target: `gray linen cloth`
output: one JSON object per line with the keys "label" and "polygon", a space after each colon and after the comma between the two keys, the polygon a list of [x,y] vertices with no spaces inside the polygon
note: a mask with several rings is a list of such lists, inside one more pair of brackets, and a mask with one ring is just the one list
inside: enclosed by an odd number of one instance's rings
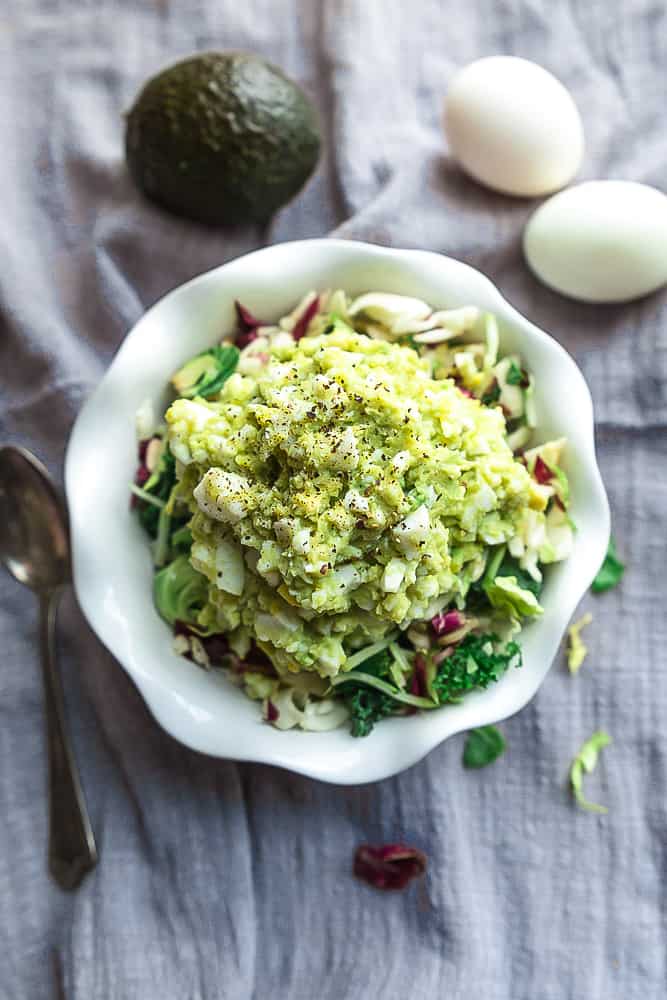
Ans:
{"label": "gray linen cloth", "polygon": [[[589,660],[575,680],[558,663],[531,705],[504,726],[510,746],[505,758],[478,774],[461,769],[462,738],[449,741],[408,772],[374,786],[337,789],[270,768],[208,759],[180,747],[154,723],[126,675],[89,632],[71,597],[61,616],[61,651],[70,721],[100,848],[100,865],[75,895],[64,895],[47,880],[42,697],[37,661],[36,610],[31,596],[3,574],[0,579],[0,997],[4,1000],[120,1000],[486,998],[490,1000],[655,1000],[666,995],[667,739],[665,512],[667,505],[667,299],[664,292],[633,305],[599,308],[568,302],[537,284],[521,262],[520,232],[533,204],[498,196],[466,180],[448,161],[440,124],[442,98],[454,69],[473,58],[498,52],[533,57],[569,85],[584,118],[588,146],[582,176],[628,178],[664,187],[667,182],[667,16],[661,0],[554,2],[543,0],[321,0],[96,0],[5,0],[0,16],[0,309],[0,437],[32,447],[60,477],[65,440],[81,402],[103,373],[129,326],[162,294],[191,276],[268,241],[336,233],[388,244],[430,248],[462,258],[488,274],[520,309],[574,352],[595,395],[601,462],[628,571],[619,590],[584,603],[595,615]],[[212,48],[249,48],[272,58],[305,85],[322,110],[327,149],[315,180],[266,230],[211,231],[170,217],[142,201],[123,169],[121,115],[146,77],[179,56]],[[427,851],[430,869],[421,887],[390,896],[353,881],[350,861],[357,843],[401,838]],[[614,735],[592,787],[610,813],[600,818],[573,809],[565,787],[567,766],[578,745],[600,726]]]}

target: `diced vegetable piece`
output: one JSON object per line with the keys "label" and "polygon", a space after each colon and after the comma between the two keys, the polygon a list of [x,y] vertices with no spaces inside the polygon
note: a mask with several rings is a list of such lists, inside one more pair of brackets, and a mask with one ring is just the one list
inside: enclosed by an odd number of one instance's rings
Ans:
{"label": "diced vegetable piece", "polygon": [[601,813],[607,813],[607,807],[591,802],[585,798],[583,791],[583,779],[585,774],[589,774],[595,769],[600,750],[611,743],[611,737],[604,731],[600,730],[594,733],[582,746],[573,761],[570,770],[570,785],[577,803],[586,810]]}
{"label": "diced vegetable piece", "polygon": [[501,611],[505,612],[512,617],[534,617],[543,614],[543,610],[532,591],[521,588],[515,576],[504,577],[497,575],[492,583],[485,585],[484,590],[492,606]]}
{"label": "diced vegetable piece", "polygon": [[527,388],[529,384],[529,378],[527,374],[519,365],[516,361],[512,360],[508,369],[506,377],[507,383],[514,386],[518,386],[523,388]]}
{"label": "diced vegetable piece", "polygon": [[594,593],[599,593],[609,590],[619,583],[623,575],[625,568],[624,563],[620,560],[616,551],[615,542],[612,536],[609,542],[608,550],[602,565],[594,580],[591,588]]}
{"label": "diced vegetable piece", "polygon": [[537,457],[541,457],[548,467],[552,469],[560,464],[561,457],[566,444],[566,438],[558,438],[544,443],[526,451],[524,457],[528,468],[532,473]]}
{"label": "diced vegetable piece", "polygon": [[508,419],[516,419],[524,415],[524,392],[519,386],[508,381],[508,375],[514,362],[508,357],[497,363],[493,371],[500,389],[498,400],[505,414]]}
{"label": "diced vegetable piece", "polygon": [[470,730],[465,743],[462,760],[465,767],[470,768],[480,768],[489,765],[505,752],[506,742],[502,733],[493,724]]}
{"label": "diced vegetable piece", "polygon": [[485,330],[486,346],[483,364],[485,369],[490,369],[496,364],[498,355],[499,343],[499,336],[498,325],[495,316],[488,313],[485,316]]}
{"label": "diced vegetable piece", "polygon": [[240,353],[238,346],[228,344],[220,346],[216,346],[194,357],[173,375],[171,381],[175,390],[181,397],[190,398],[197,396],[209,397],[218,392],[235,369],[237,365]]}
{"label": "diced vegetable piece", "polygon": [[221,539],[216,548],[215,558],[216,576],[216,586],[227,593],[238,596],[243,593],[245,573],[245,566],[239,545]]}
{"label": "diced vegetable piece", "polygon": [[390,334],[398,335],[412,332],[413,324],[424,320],[431,315],[433,309],[426,303],[417,299],[391,293],[367,293],[355,299],[349,306],[348,313],[350,317],[362,314],[370,319],[382,324]]}
{"label": "diced vegetable piece", "polygon": [[253,700],[263,701],[270,698],[274,692],[279,682],[276,678],[272,678],[266,674],[249,671],[244,671],[242,677],[244,689],[247,696]]}
{"label": "diced vegetable piece", "polygon": [[553,502],[547,513],[545,526],[546,534],[546,540],[539,548],[539,558],[541,562],[546,564],[564,560],[571,554],[574,543],[574,532],[572,524],[564,508]]}
{"label": "diced vegetable piece", "polygon": [[529,378],[529,384],[524,391],[524,410],[527,426],[533,429],[537,426],[537,412],[534,395],[534,381],[532,375]]}
{"label": "diced vegetable piece", "polygon": [[173,625],[177,620],[196,623],[198,614],[206,602],[208,591],[208,584],[206,578],[192,567],[187,556],[182,555],[155,574],[153,588],[154,600],[159,614],[169,623]]}
{"label": "diced vegetable piece", "polygon": [[582,665],[589,651],[581,638],[581,630],[592,622],[593,618],[591,612],[586,612],[579,620],[571,625],[568,630],[569,643],[568,654],[568,666],[571,674],[576,674]]}
{"label": "diced vegetable piece", "polygon": [[141,442],[152,437],[155,432],[156,426],[155,410],[152,400],[146,399],[142,403],[137,410],[135,416],[135,423],[137,440]]}
{"label": "diced vegetable piece", "polygon": [[530,441],[532,430],[526,426],[520,426],[508,435],[507,440],[508,445],[513,452],[518,452]]}

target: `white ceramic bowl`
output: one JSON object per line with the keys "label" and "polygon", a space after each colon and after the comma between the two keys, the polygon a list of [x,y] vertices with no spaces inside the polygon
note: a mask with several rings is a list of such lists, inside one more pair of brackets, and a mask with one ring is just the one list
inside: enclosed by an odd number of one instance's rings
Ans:
{"label": "white ceramic bowl", "polygon": [[[430,252],[390,249],[359,243],[324,239],[280,244],[254,252],[196,278],[167,295],[143,316],[126,338],[105,377],[84,406],[75,425],[68,448],[65,475],[72,530],[74,579],[79,602],[93,629],[133,679],[158,722],[180,742],[214,756],[266,762],[330,782],[353,784],[381,779],[409,767],[452,734],[506,718],[528,703],[546,676],[568,622],[604,558],[609,535],[608,504],[595,457],[592,400],[582,375],[565,350],[511,307],[485,276],[461,262]],[[135,470],[134,414],[146,397],[163,406],[167,378],[189,357],[210,345],[235,326],[233,299],[238,298],[256,314],[271,319],[287,313],[306,290],[342,287],[352,294],[374,289],[417,296],[442,309],[472,303],[498,316],[503,350],[519,350],[536,379],[540,439],[564,435],[569,441],[564,465],[571,480],[572,514],[578,528],[573,554],[566,562],[550,568],[543,593],[544,617],[523,632],[524,668],[510,671],[493,687],[468,695],[462,703],[423,714],[383,721],[368,738],[354,739],[345,728],[325,733],[281,732],[260,720],[260,709],[219,673],[204,671],[172,652],[172,634],[153,608],[151,559],[145,537],[128,505],[129,489]]]}

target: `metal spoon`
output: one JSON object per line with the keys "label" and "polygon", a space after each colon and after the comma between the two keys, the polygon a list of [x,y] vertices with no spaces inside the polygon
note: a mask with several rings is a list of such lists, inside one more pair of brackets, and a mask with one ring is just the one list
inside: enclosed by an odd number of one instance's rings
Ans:
{"label": "metal spoon", "polygon": [[54,484],[45,468],[29,451],[7,445],[0,449],[0,559],[15,578],[35,592],[40,600],[40,638],[45,700],[49,770],[49,870],[55,881],[63,888],[69,890],[76,888],[97,862],[97,852],[77,768],[66,729],[62,688],[55,654],[55,629],[57,605],[62,590],[71,580],[67,514]]}

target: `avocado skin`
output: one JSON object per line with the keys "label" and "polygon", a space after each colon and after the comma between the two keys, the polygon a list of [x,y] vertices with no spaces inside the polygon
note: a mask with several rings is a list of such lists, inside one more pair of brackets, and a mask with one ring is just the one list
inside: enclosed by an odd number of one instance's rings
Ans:
{"label": "avocado skin", "polygon": [[210,53],[193,56],[168,68],[147,82],[128,114],[125,139],[127,165],[136,184],[152,200],[175,213],[208,224],[264,223],[299,191],[316,166],[320,149],[320,135],[316,110],[302,90],[279,69],[258,56],[242,52]]}

